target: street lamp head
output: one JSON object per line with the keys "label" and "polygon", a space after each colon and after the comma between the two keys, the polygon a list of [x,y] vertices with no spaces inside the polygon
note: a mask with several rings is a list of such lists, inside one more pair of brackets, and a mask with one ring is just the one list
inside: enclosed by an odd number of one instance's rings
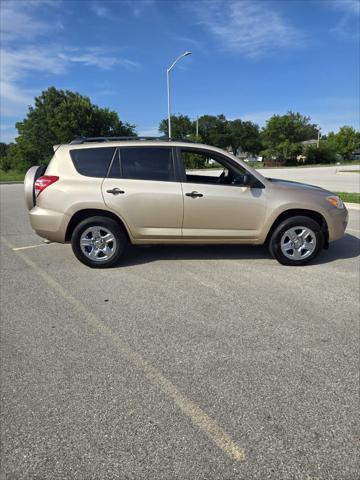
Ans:
{"label": "street lamp head", "polygon": [[167,70],[168,74],[171,71],[178,62],[179,61],[186,56],[190,55],[193,53],[189,51],[186,51],[177,58],[176,59],[172,64]]}

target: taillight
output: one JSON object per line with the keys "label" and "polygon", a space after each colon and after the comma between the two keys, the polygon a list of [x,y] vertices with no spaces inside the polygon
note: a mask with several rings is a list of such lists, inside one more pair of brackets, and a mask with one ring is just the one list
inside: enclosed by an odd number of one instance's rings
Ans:
{"label": "taillight", "polygon": [[57,176],[50,176],[46,175],[40,177],[36,180],[34,186],[35,194],[36,198],[42,191],[55,182],[60,178]]}

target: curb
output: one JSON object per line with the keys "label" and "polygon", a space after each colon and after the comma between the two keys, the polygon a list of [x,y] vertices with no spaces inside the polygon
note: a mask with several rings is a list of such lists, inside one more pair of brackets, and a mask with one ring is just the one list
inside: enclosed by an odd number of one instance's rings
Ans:
{"label": "curb", "polygon": [[25,182],[23,181],[0,181],[0,185],[13,184],[22,184]]}
{"label": "curb", "polygon": [[344,202],[345,205],[347,209],[358,210],[360,210],[360,204],[358,203],[346,203]]}

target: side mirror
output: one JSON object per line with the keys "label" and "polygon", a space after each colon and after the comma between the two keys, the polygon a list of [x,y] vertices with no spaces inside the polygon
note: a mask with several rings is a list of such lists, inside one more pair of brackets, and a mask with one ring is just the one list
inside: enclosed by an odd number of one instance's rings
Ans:
{"label": "side mirror", "polygon": [[264,188],[264,185],[255,177],[252,174],[248,173],[246,174],[238,175],[233,179],[232,184],[235,185],[244,186],[248,186],[251,188]]}
{"label": "side mirror", "polygon": [[248,174],[243,174],[235,176],[232,182],[233,185],[246,186],[250,186],[251,182],[251,180],[254,178],[250,175]]}

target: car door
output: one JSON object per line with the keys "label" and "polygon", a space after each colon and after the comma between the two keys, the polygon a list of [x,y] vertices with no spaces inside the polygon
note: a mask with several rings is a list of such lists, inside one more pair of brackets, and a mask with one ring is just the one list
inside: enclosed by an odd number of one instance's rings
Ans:
{"label": "car door", "polygon": [[117,154],[114,158],[107,177],[103,181],[102,190],[105,203],[108,207],[118,214],[128,226],[134,239],[165,239],[180,238],[183,213],[183,201],[181,185],[176,179],[173,149],[169,147],[147,146],[119,147]]}
{"label": "car door", "polygon": [[244,174],[248,173],[242,166],[224,156],[215,153],[210,150],[205,150],[186,148],[178,149],[178,157],[183,177],[182,185],[184,198],[184,215],[182,233],[184,238],[202,239],[226,241],[256,239],[260,234],[266,211],[266,189],[259,182],[254,189],[240,184],[237,179],[244,178]]}

